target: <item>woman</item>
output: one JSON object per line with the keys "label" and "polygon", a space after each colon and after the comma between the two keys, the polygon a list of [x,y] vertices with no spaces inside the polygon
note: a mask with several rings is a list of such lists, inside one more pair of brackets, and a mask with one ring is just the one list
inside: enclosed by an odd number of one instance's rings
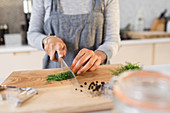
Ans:
{"label": "woman", "polygon": [[59,68],[58,57],[64,58],[66,62],[71,68],[73,72],[79,74],[83,73],[87,71],[94,71],[99,65],[103,63],[107,63],[111,57],[117,53],[119,46],[120,39],[119,34],[119,7],[118,0],[33,0],[33,10],[31,16],[30,25],[28,33],[28,43],[32,46],[42,50],[45,49],[46,54],[43,60],[43,68]]}

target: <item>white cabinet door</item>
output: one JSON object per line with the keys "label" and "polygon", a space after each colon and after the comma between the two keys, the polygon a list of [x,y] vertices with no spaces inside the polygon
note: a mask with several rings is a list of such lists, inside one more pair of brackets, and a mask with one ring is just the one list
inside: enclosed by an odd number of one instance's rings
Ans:
{"label": "white cabinet door", "polygon": [[111,59],[110,63],[113,64],[125,64],[125,62],[129,62],[134,63],[140,62],[140,65],[152,65],[152,56],[153,58],[152,51],[153,49],[152,44],[143,44],[139,45],[123,45],[120,49],[117,55],[111,58]]}
{"label": "white cabinet door", "polygon": [[34,51],[30,52],[24,52],[10,53],[6,53],[0,54],[0,70],[1,70],[0,74],[0,78],[2,78],[8,76],[11,72],[16,71],[29,70],[42,69],[42,60],[44,56],[44,51]]}
{"label": "white cabinet door", "polygon": [[170,64],[170,43],[159,43],[155,44],[155,55],[154,64],[158,65],[161,64]]}

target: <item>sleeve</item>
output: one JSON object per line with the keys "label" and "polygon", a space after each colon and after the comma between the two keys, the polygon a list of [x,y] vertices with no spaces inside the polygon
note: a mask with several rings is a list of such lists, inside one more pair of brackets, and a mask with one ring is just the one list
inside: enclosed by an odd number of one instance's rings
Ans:
{"label": "sleeve", "polygon": [[119,4],[118,0],[110,0],[108,4],[107,6],[106,4],[105,12],[105,16],[104,33],[104,40],[103,44],[99,46],[97,50],[103,51],[106,55],[107,56],[107,60],[106,63],[108,63],[108,61],[109,61],[111,57],[116,55],[119,49],[120,43],[120,33],[119,35],[120,29],[120,17],[119,8]]}
{"label": "sleeve", "polygon": [[47,36],[44,33],[43,27],[44,25],[44,19],[45,11],[44,4],[44,0],[33,0],[33,9],[31,15],[30,23],[29,25],[29,29],[27,33],[27,36],[28,44],[35,48],[43,50],[43,39]]}

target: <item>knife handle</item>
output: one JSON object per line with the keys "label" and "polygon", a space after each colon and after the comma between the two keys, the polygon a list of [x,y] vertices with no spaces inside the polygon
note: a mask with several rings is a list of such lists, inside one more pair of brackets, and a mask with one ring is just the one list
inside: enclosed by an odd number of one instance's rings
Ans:
{"label": "knife handle", "polygon": [[159,19],[164,18],[165,18],[165,15],[167,11],[167,9],[165,9],[161,14],[159,17]]}
{"label": "knife handle", "polygon": [[55,56],[58,61],[59,61],[58,53],[56,52],[55,51]]}

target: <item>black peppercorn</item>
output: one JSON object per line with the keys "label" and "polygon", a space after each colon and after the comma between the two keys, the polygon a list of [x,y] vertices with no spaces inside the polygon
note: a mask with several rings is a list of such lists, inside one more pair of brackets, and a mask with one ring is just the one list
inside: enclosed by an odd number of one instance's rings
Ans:
{"label": "black peppercorn", "polygon": [[100,88],[101,88],[101,85],[97,86]]}
{"label": "black peppercorn", "polygon": [[101,85],[99,85],[97,89],[98,92],[101,87]]}
{"label": "black peppercorn", "polygon": [[83,85],[80,85],[80,87],[83,87]]}
{"label": "black peppercorn", "polygon": [[83,92],[83,90],[80,90],[80,92]]}
{"label": "black peppercorn", "polygon": [[91,86],[95,86],[95,83],[93,82],[89,85],[88,90],[92,89],[91,88]]}
{"label": "black peppercorn", "polygon": [[85,82],[84,85],[87,85],[87,82]]}
{"label": "black peppercorn", "polygon": [[102,85],[106,83],[105,82],[101,82]]}

